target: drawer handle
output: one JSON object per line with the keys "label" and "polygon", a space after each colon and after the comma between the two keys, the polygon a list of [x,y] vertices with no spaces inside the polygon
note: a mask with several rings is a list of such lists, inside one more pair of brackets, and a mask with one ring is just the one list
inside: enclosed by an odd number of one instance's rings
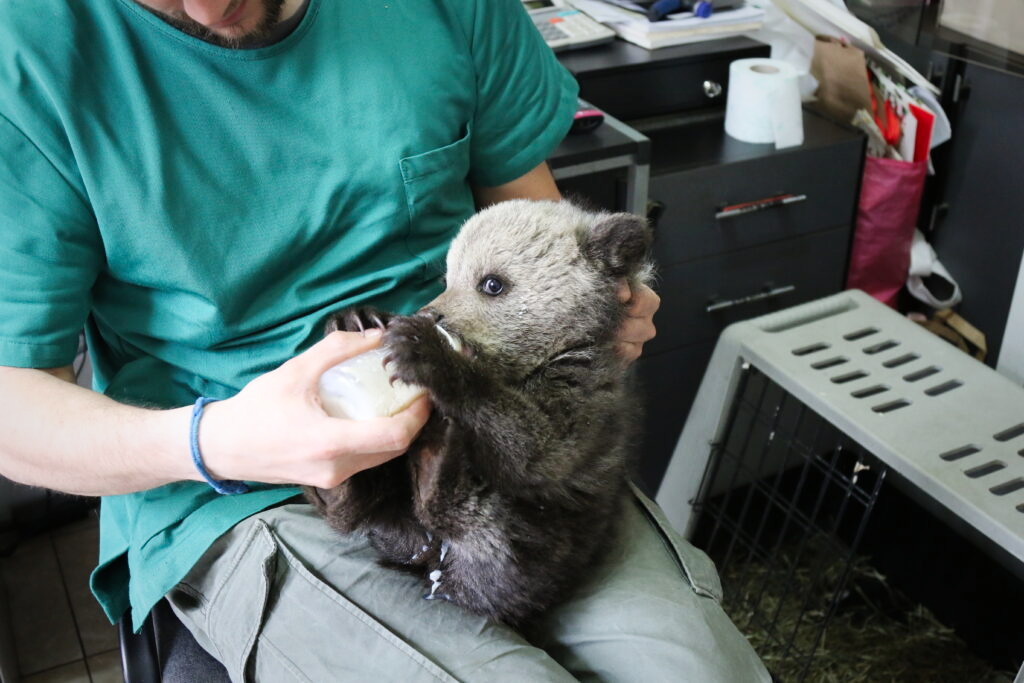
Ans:
{"label": "drawer handle", "polygon": [[711,303],[707,305],[706,309],[707,313],[712,313],[726,309],[746,304],[765,300],[776,297],[795,291],[796,287],[793,285],[786,285],[743,297],[725,301]]}
{"label": "drawer handle", "polygon": [[723,89],[722,85],[716,81],[708,80],[703,81],[703,91],[706,97],[710,99],[714,99],[722,95]]}
{"label": "drawer handle", "polygon": [[808,199],[806,194],[783,194],[768,198],[726,206],[721,208],[715,215],[716,219],[728,218],[804,201]]}

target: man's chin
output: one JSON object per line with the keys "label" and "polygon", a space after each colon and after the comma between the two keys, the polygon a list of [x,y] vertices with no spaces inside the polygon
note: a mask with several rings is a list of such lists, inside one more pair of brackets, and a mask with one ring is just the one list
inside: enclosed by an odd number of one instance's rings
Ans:
{"label": "man's chin", "polygon": [[259,44],[272,34],[273,27],[279,22],[284,0],[250,0],[261,13],[255,16],[246,17],[244,21],[236,25],[213,30],[185,16],[176,16],[158,11],[141,2],[137,3],[176,29],[188,35],[217,46],[235,49],[244,48]]}
{"label": "man's chin", "polygon": [[261,42],[270,32],[270,26],[265,27],[261,19],[248,26],[238,25],[216,30],[207,29],[203,36],[196,36],[206,41],[223,47],[236,48],[241,48],[251,44]]}

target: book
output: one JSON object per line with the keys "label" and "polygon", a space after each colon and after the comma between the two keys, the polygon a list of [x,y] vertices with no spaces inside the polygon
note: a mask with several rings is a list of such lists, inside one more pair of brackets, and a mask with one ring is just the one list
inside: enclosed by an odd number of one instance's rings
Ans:
{"label": "book", "polygon": [[569,0],[573,6],[613,29],[622,38],[647,49],[651,49],[736,35],[761,29],[764,10],[746,5],[735,9],[716,12],[707,18],[696,17],[691,11],[669,15],[664,21],[650,22],[645,15],[625,8],[629,3],[614,0],[607,2],[600,0]]}
{"label": "book", "polygon": [[661,31],[645,31],[628,25],[612,26],[618,35],[624,39],[647,49],[654,49],[692,42],[696,42],[732,36],[758,30],[763,26],[761,21],[752,21],[694,27],[679,30]]}

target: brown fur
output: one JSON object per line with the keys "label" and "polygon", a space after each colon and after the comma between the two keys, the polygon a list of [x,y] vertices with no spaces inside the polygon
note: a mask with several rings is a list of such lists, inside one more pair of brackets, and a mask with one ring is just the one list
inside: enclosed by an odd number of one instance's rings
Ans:
{"label": "brown fur", "polygon": [[[331,490],[308,489],[307,496],[339,532],[366,532],[387,565],[424,575],[440,569],[441,577],[427,597],[448,599],[471,610],[515,625],[558,602],[613,540],[620,501],[626,486],[627,455],[636,423],[635,398],[628,392],[625,369],[614,351],[613,338],[623,316],[615,291],[620,277],[641,282],[649,277],[647,223],[629,214],[588,213],[566,202],[509,201],[489,208],[467,221],[448,254],[446,291],[414,316],[398,317],[362,308],[334,315],[327,328],[353,330],[383,322],[396,378],[427,388],[434,405],[433,417],[407,455],[363,472]],[[456,353],[435,329],[436,323],[461,340],[464,350]],[[486,293],[489,277],[501,281],[498,295]]]}

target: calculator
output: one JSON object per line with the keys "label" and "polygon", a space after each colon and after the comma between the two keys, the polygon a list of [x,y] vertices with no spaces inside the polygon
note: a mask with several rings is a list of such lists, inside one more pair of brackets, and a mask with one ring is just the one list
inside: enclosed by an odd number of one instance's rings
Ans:
{"label": "calculator", "polygon": [[523,4],[546,42],[555,51],[589,46],[610,41],[616,36],[614,31],[569,5],[563,0],[521,0]]}

